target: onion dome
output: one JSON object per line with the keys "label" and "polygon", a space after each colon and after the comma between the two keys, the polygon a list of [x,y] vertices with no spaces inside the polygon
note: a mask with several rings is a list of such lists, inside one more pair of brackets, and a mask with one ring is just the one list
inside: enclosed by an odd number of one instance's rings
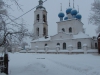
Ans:
{"label": "onion dome", "polygon": [[78,13],[76,16],[77,19],[81,19],[82,18],[81,14]]}
{"label": "onion dome", "polygon": [[59,19],[60,17],[60,21],[63,21],[63,17],[65,16],[63,12],[62,11],[62,2],[61,5],[61,10],[59,14],[58,15]]}
{"label": "onion dome", "polygon": [[77,15],[78,12],[76,11],[78,10],[72,9],[71,12],[72,15]]}
{"label": "onion dome", "polygon": [[63,12],[61,11],[58,15],[59,18],[63,18],[65,16]]}
{"label": "onion dome", "polygon": [[70,6],[66,11],[67,14],[71,13],[72,8]]}
{"label": "onion dome", "polygon": [[68,16],[67,16],[63,19],[66,20],[68,19]]}

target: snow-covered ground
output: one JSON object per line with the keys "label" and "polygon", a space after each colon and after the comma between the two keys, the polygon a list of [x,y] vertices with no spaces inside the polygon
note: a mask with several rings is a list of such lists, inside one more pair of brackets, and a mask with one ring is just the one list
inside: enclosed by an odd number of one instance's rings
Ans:
{"label": "snow-covered ground", "polygon": [[100,55],[84,54],[68,54],[70,55],[66,54],[40,54],[24,53],[17,53],[11,54],[10,52],[9,57],[10,60],[9,65],[9,75],[100,75]]}

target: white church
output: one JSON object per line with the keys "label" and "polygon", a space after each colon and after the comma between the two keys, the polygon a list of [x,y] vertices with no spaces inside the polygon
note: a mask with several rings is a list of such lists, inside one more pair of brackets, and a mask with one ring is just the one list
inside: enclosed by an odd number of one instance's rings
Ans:
{"label": "white church", "polygon": [[39,0],[39,5],[37,6],[35,11],[34,12],[34,29],[35,39],[31,41],[31,49],[33,49],[29,52],[37,52],[41,53],[45,52],[50,53],[50,52],[52,53],[57,52],[61,53],[74,52],[72,53],[77,52],[81,53],[88,52],[96,52],[97,46],[97,41],[96,37],[90,37],[89,35],[85,34],[85,32],[83,26],[84,25],[81,20],[82,18],[82,17],[78,10],[75,9],[73,5],[73,8],[70,7],[70,3],[69,1],[69,6],[66,10],[66,15],[62,12],[62,8],[59,14],[58,15],[59,19],[60,19],[58,23],[57,21],[57,34],[53,35],[54,36],[49,36],[48,33],[48,28],[47,17],[47,13],[46,9],[43,5],[43,1],[41,0]]}

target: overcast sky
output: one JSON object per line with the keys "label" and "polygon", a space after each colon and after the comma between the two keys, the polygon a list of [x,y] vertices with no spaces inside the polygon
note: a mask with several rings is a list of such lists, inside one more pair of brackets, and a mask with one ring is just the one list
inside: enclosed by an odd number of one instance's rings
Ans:
{"label": "overcast sky", "polygon": [[[48,13],[48,23],[49,27],[48,25],[49,29],[48,27],[49,31],[49,35],[53,35],[57,33],[57,26],[56,22],[57,22],[59,21],[58,14],[60,11],[60,3],[62,3],[63,12],[65,13],[67,8],[68,8],[69,4],[69,0],[47,0],[44,4],[44,6],[46,9]],[[91,24],[88,24],[88,19],[91,12],[91,4],[92,4],[94,0],[74,0],[75,2],[75,8],[78,9],[77,5],[79,5],[80,13],[82,16],[82,21],[84,25],[84,28],[86,28],[86,34],[89,34],[91,36],[96,35],[95,30],[96,28],[97,27]],[[15,16],[16,17],[20,16],[21,15],[32,8],[38,5],[38,1],[40,0],[19,0],[19,5],[20,3],[22,10],[23,8],[23,12],[20,10],[19,12],[16,8],[15,5],[11,5],[14,7],[12,9],[14,10],[8,10],[11,12],[9,12],[10,14]],[[24,16],[23,17],[24,20],[27,25],[27,29],[28,27],[31,32],[33,30],[34,14],[35,9],[33,10]],[[73,0],[71,0],[71,7],[73,7]]]}

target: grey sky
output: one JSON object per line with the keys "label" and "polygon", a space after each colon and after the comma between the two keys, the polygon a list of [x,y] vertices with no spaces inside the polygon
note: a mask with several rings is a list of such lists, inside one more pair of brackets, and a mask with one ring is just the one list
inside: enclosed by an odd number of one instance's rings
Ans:
{"label": "grey sky", "polygon": [[[69,0],[46,0],[48,1],[44,3],[44,7],[45,7],[48,13],[48,19],[49,31],[49,35],[53,35],[57,33],[57,26],[56,22],[57,22],[59,21],[58,14],[60,11],[60,3],[62,3],[63,11],[65,13],[67,7],[68,9],[69,4]],[[94,26],[90,24],[88,24],[88,20],[91,10],[90,12],[91,8],[91,2],[92,4],[94,0],[74,0],[75,2],[75,8],[78,9],[77,5],[79,5],[80,11],[81,16],[82,14],[82,21],[84,24],[84,28],[86,28],[86,34],[89,34],[91,36],[96,35],[95,30],[96,26]],[[15,16],[17,17],[24,13],[25,12],[29,10],[39,4],[38,3],[39,0],[19,0],[19,2],[22,8],[23,8],[23,13],[22,11],[18,11],[15,7],[15,5],[11,5],[13,6],[13,10],[14,11],[10,10],[10,14]],[[26,24],[28,24],[27,26],[31,32],[33,28],[34,17],[34,13],[35,9],[34,10],[30,12],[23,17],[25,21]],[[73,0],[71,0],[71,7],[73,7]]]}

